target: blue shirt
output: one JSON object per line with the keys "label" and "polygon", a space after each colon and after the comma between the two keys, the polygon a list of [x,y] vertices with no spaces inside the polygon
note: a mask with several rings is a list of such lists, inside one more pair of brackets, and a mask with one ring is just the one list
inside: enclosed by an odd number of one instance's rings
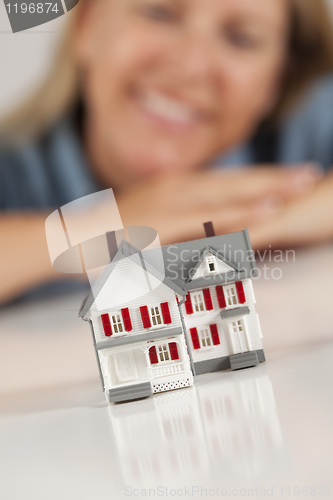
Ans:
{"label": "blue shirt", "polygon": [[56,124],[43,138],[36,142],[13,151],[0,149],[0,209],[8,210],[21,208],[32,209],[43,209],[52,207],[56,208],[74,200],[102,189],[94,177],[87,163],[75,124],[74,119],[66,118]]}

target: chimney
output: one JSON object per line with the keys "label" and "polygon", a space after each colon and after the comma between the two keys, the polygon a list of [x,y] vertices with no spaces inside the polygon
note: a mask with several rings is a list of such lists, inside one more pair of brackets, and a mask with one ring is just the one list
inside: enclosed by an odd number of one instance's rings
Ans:
{"label": "chimney", "polygon": [[213,224],[210,220],[210,222],[209,222],[204,223],[204,225],[205,233],[207,238],[210,237],[214,237],[215,235],[214,226],[213,228]]}
{"label": "chimney", "polygon": [[111,262],[117,253],[118,249],[118,248],[115,231],[111,231],[106,233],[107,242],[110,258]]}

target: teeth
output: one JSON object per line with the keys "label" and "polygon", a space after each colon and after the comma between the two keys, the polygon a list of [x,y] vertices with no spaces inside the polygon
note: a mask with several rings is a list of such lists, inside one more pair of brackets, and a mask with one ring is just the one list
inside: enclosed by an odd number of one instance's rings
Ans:
{"label": "teeth", "polygon": [[157,116],[170,121],[177,122],[181,124],[185,124],[192,123],[195,118],[195,113],[193,109],[165,96],[158,93],[153,92],[149,92],[142,97],[142,104],[147,111]]}

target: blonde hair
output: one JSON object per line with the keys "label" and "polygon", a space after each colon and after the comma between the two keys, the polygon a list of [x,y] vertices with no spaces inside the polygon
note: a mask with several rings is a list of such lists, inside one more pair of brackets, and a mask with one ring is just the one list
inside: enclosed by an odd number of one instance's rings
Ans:
{"label": "blonde hair", "polygon": [[[286,65],[279,102],[270,118],[280,118],[295,103],[310,83],[322,75],[333,70],[333,31],[330,14],[325,0],[291,0],[291,33],[289,43],[289,54]],[[29,99],[0,122],[0,134],[10,141],[27,140],[41,136],[50,126],[67,113],[75,108],[79,100],[79,78],[72,51],[72,35],[79,10],[80,4],[72,15],[57,52],[52,70],[40,87]]]}

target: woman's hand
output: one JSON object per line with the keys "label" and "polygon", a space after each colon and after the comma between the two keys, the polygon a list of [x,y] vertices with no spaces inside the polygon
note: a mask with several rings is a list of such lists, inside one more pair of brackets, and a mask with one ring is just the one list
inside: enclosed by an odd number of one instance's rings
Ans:
{"label": "woman's hand", "polygon": [[[116,196],[118,206],[124,225],[147,225],[157,229],[162,244],[204,237],[202,222],[213,221],[217,235],[239,230],[249,226],[251,238],[255,247],[260,246],[305,243],[324,240],[333,237],[333,174],[320,182],[317,170],[305,167],[294,170],[267,168],[251,168],[234,172],[218,172],[206,171],[170,177],[159,177],[125,189]],[[0,218],[0,232],[3,243],[0,247],[1,273],[0,302],[8,300],[30,288],[52,279],[65,277],[52,269],[45,238],[45,220],[48,214],[38,213],[2,214]],[[105,220],[107,208],[103,203],[93,211],[77,215],[75,222],[83,227]],[[24,258],[22,258],[22,241],[24,248]]]}
{"label": "woman's hand", "polygon": [[216,234],[222,234],[242,230],[247,226],[259,228],[276,220],[285,204],[300,199],[318,183],[321,176],[316,167],[309,165],[304,165],[294,169],[265,167],[255,167],[233,171],[214,171],[208,170],[178,175],[158,177],[144,181],[120,192],[116,196],[118,206],[124,225],[144,225],[153,227],[158,231],[162,245],[204,237],[202,223],[213,220]]}
{"label": "woman's hand", "polygon": [[286,204],[285,208],[279,214],[267,221],[253,221],[249,226],[249,230],[252,243],[255,248],[263,248],[269,245],[274,247],[298,246],[326,242],[324,241],[333,240],[333,172],[321,180],[314,190],[300,197],[289,200]]}

